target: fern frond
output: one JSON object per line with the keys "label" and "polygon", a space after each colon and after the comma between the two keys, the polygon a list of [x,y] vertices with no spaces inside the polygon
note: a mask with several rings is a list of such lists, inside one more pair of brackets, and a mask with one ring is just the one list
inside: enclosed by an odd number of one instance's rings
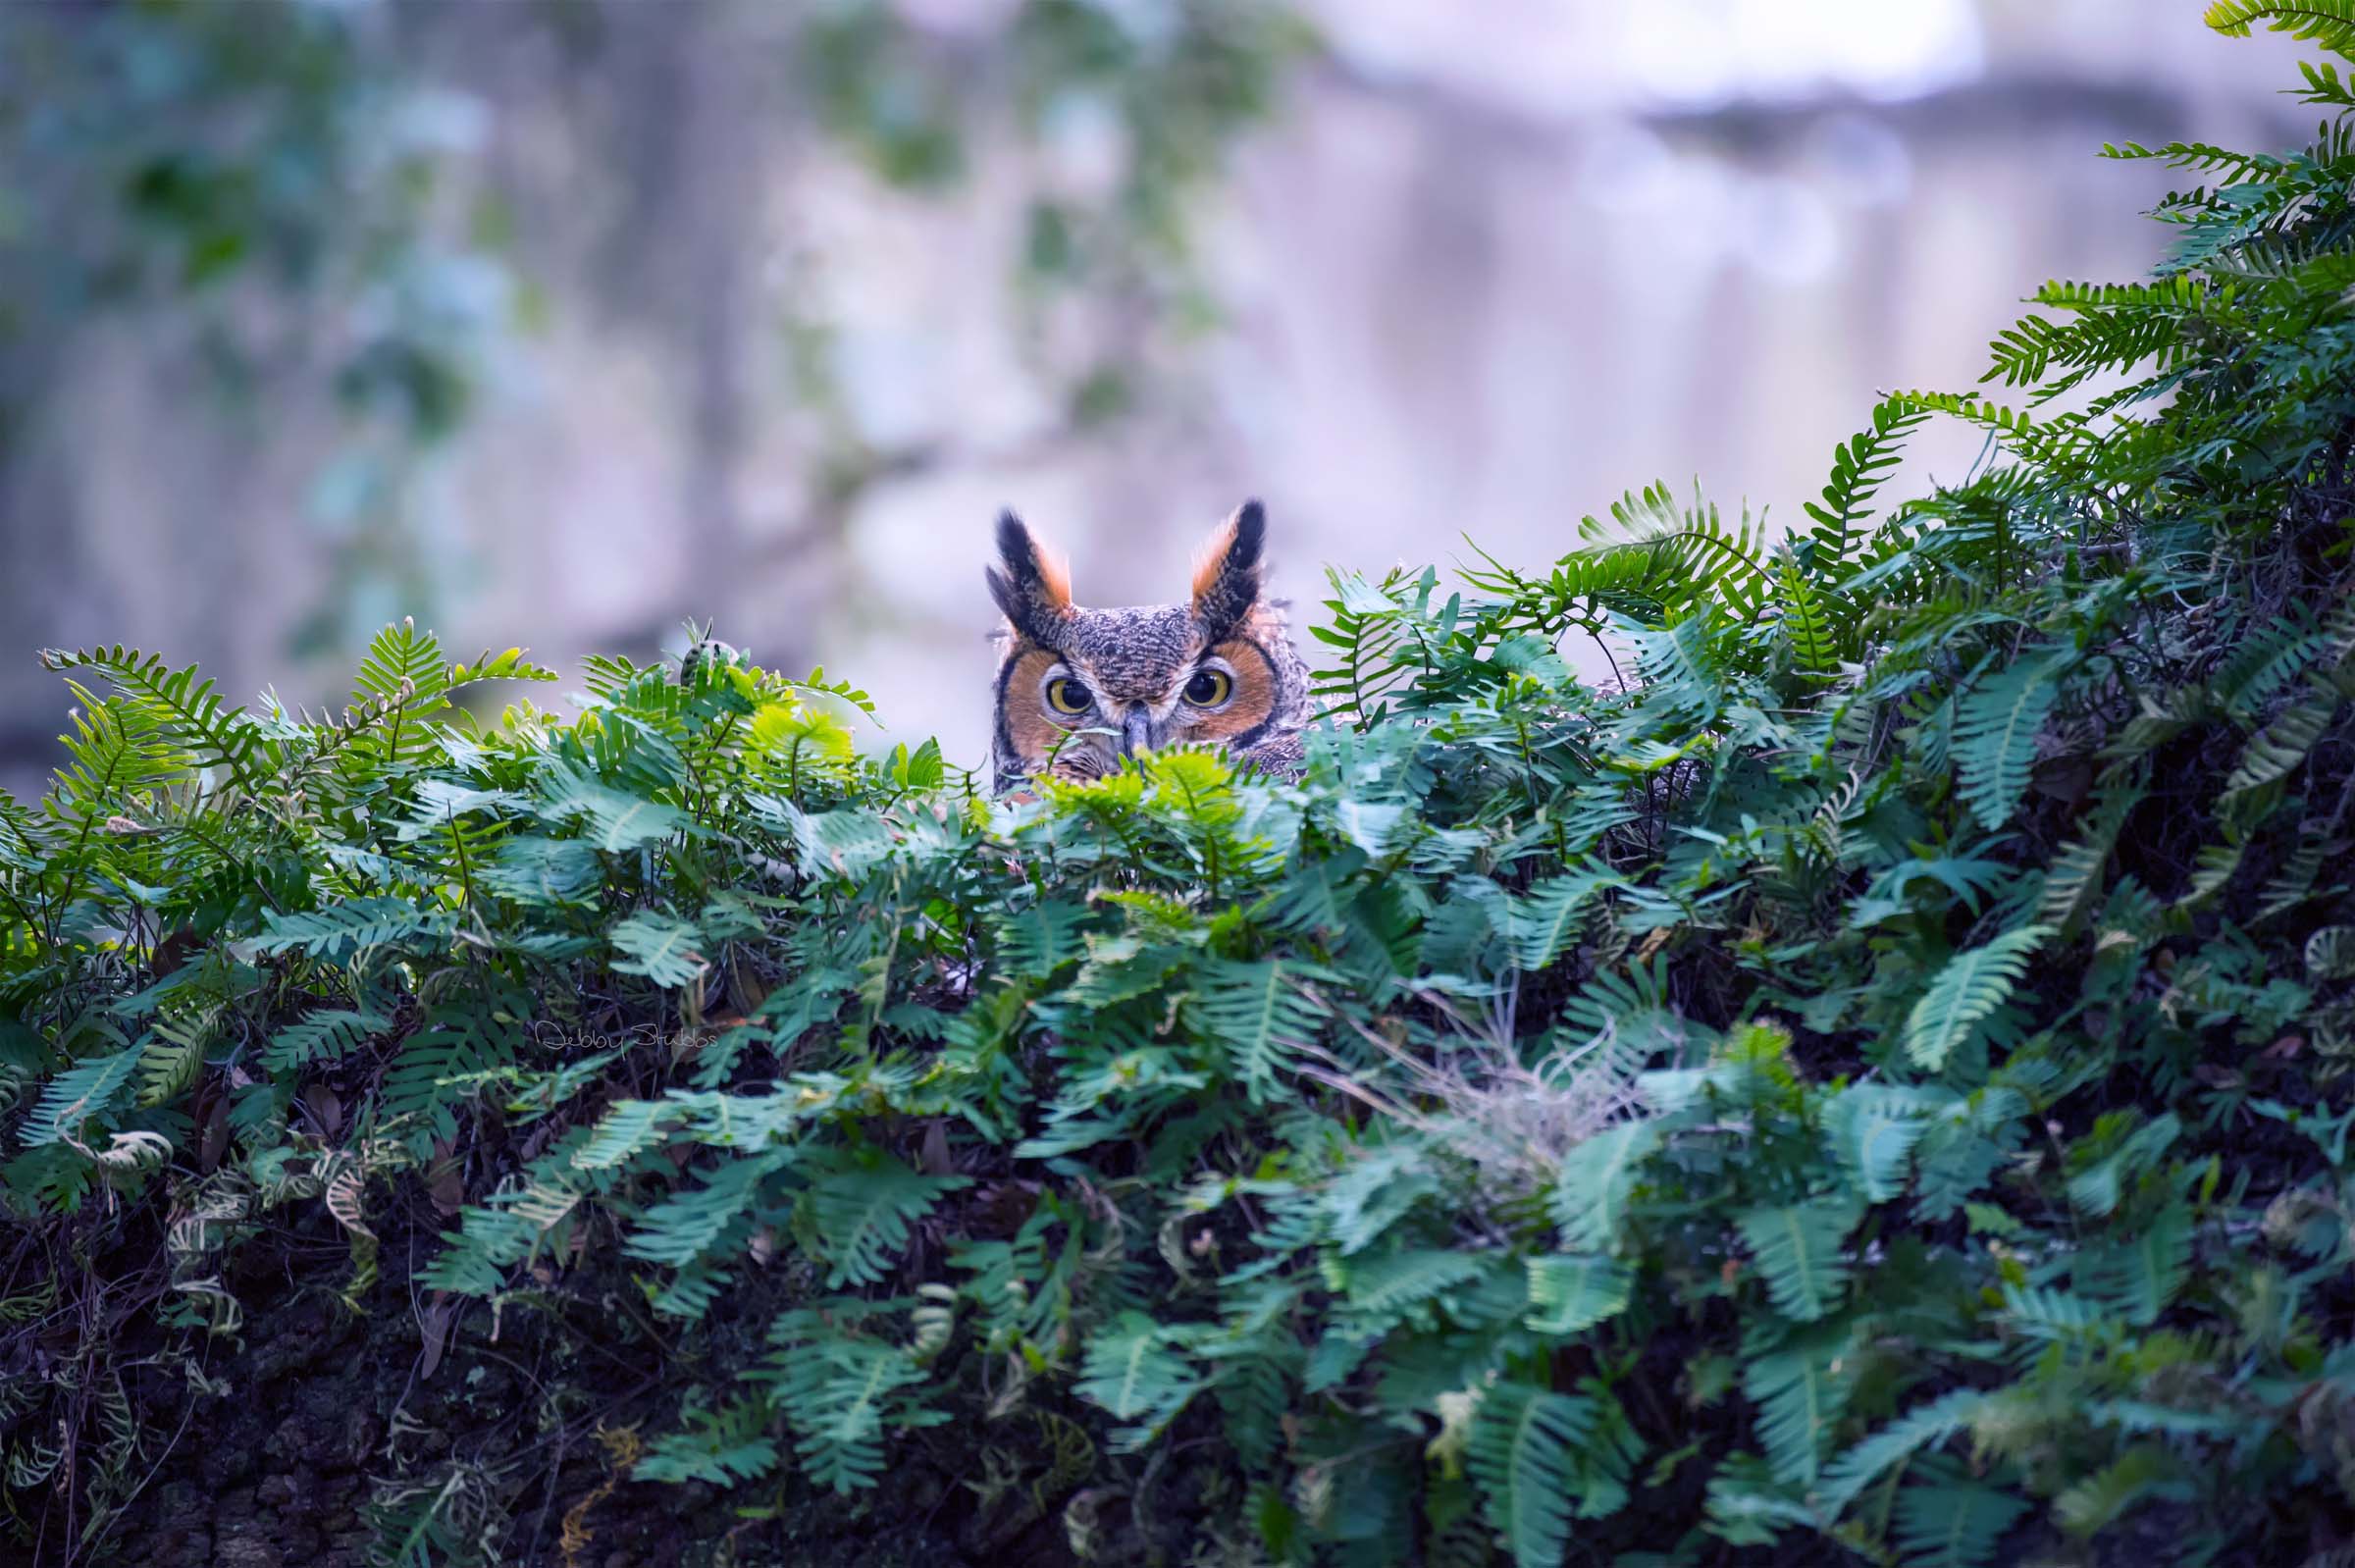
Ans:
{"label": "fern frond", "polygon": [[1644,1165],[1660,1145],[1662,1131],[1655,1123],[1641,1121],[1618,1124],[1581,1141],[1563,1158],[1551,1195],[1551,1214],[1566,1243],[1581,1250],[1616,1252],[1622,1243],[1628,1201]]}
{"label": "fern frond", "polygon": [[1851,1384],[1839,1369],[1846,1336],[1816,1334],[1771,1352],[1751,1357],[1745,1368],[1743,1389],[1758,1414],[1758,1430],[1775,1476],[1785,1482],[1811,1487],[1819,1478],[1823,1451],[1846,1407]]}
{"label": "fern frond", "polygon": [[1525,1322],[1531,1332],[1550,1337],[1573,1337],[1618,1315],[1630,1302],[1634,1281],[1633,1271],[1620,1260],[1595,1255],[1531,1256],[1526,1262],[1529,1280],[1529,1312]]}
{"label": "fern frond", "polygon": [[86,1124],[110,1114],[134,1077],[143,1053],[135,1045],[102,1057],[85,1060],[52,1078],[18,1132],[21,1142],[28,1148],[61,1142],[81,1142]]}
{"label": "fern frond", "polygon": [[932,1176],[914,1171],[883,1151],[870,1148],[839,1157],[828,1167],[817,1169],[804,1201],[819,1255],[828,1265],[827,1287],[877,1283],[907,1248],[913,1226],[931,1212],[944,1194],[970,1185],[970,1178],[959,1176]]}
{"label": "fern frond", "polygon": [[1204,1380],[1181,1349],[1184,1333],[1131,1309],[1089,1338],[1075,1391],[1126,1425],[1115,1433],[1115,1450],[1132,1453],[1149,1444],[1204,1386]]}
{"label": "fern frond", "polygon": [[222,767],[241,789],[258,790],[268,761],[263,731],[238,707],[232,707],[215,693],[213,680],[201,678],[194,664],[174,672],[162,657],[119,645],[82,651],[44,650],[39,657],[44,668],[54,671],[88,670],[101,675],[121,696],[120,700],[142,707],[173,746],[186,755],[186,765],[197,768]]}
{"label": "fern frond", "polygon": [[391,1020],[372,1010],[312,1009],[298,1021],[276,1030],[262,1052],[262,1064],[270,1072],[281,1073],[338,1060],[392,1027]]}
{"label": "fern frond", "polygon": [[1217,960],[1200,967],[1188,1004],[1199,1027],[1223,1049],[1254,1103],[1266,1099],[1297,1050],[1319,1038],[1325,1023],[1324,1010],[1299,988],[1302,981],[1317,972],[1293,961],[1270,960],[1247,964]]}
{"label": "fern frond", "polygon": [[2060,694],[2056,660],[2023,657],[2005,669],[1981,677],[1957,705],[1953,743],[1962,795],[1980,824],[1992,830],[2008,823],[2027,789],[2039,734]]}
{"label": "fern frond", "polygon": [[274,911],[264,912],[264,932],[255,938],[255,948],[266,955],[298,950],[316,959],[344,960],[359,950],[426,940],[445,941],[454,926],[454,916],[446,912],[423,909],[406,899],[387,895],[347,901],[287,915]]}
{"label": "fern frond", "polygon": [[1776,1309],[1796,1321],[1808,1322],[1824,1317],[1844,1289],[1850,1270],[1844,1242],[1859,1217],[1859,1209],[1846,1198],[1828,1198],[1793,1205],[1753,1209],[1736,1217],[1736,1225],[1749,1245]]}
{"label": "fern frond", "polygon": [[2004,1537],[2028,1510],[2028,1502],[2015,1494],[1958,1476],[1955,1480],[1907,1486],[1898,1495],[1891,1532],[1906,1568],[1987,1568]]}
{"label": "fern frond", "polygon": [[701,950],[706,938],[696,923],[673,915],[653,911],[638,911],[615,924],[606,935],[619,956],[610,965],[615,971],[642,975],[667,990],[695,983],[710,967]]}
{"label": "fern frond", "polygon": [[1943,966],[1909,1014],[1904,1035],[1906,1053],[1918,1068],[1937,1073],[2010,997],[2026,970],[2030,959],[2051,933],[2046,926],[2030,925],[2000,934],[1982,946],[1958,955]]}
{"label": "fern frond", "polygon": [[1493,1385],[1481,1394],[1466,1449],[1466,1467],[1482,1490],[1485,1515],[1518,1568],[1557,1568],[1567,1547],[1577,1488],[1577,1457],[1593,1431],[1596,1412],[1593,1401],[1514,1382]]}
{"label": "fern frond", "polygon": [[1886,1472],[1919,1450],[1938,1446],[1962,1431],[1987,1398],[1974,1388],[1958,1388],[1890,1421],[1826,1466],[1817,1494],[1827,1512],[1835,1517]]}
{"label": "fern frond", "polygon": [[2226,36],[2247,37],[2256,24],[2301,40],[2317,42],[2342,56],[2355,60],[2355,0],[2214,0],[2204,15],[2205,25]]}

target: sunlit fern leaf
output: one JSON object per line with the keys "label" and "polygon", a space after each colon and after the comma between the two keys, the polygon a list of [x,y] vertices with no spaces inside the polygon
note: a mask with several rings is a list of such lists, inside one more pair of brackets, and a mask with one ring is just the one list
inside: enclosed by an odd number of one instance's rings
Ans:
{"label": "sunlit fern leaf", "polygon": [[1835,584],[1856,571],[1854,556],[1863,538],[1862,526],[1872,515],[1870,504],[1880,487],[1901,463],[1903,443],[1929,418],[1928,413],[1889,398],[1873,408],[1871,429],[1858,434],[1835,449],[1832,473],[1822,492],[1821,504],[1806,502],[1803,507],[1813,524],[1807,537],[1803,564],[1808,573]]}
{"label": "sunlit fern leaf", "polygon": [[[161,656],[119,646],[82,651],[45,650],[40,656],[43,667],[55,671],[86,670],[100,675],[120,694],[116,702],[140,708],[157,736],[185,757],[186,766],[223,768],[240,788],[258,789],[269,760],[262,732],[242,708],[230,706],[215,693],[213,680],[201,678],[194,664],[174,672]],[[86,706],[93,701],[78,687]]]}
{"label": "sunlit fern leaf", "polygon": [[2248,37],[2254,26],[2261,25],[2274,31],[2286,32],[2298,39],[2317,42],[2342,56],[2355,59],[2355,0],[2214,0],[2203,17],[2209,26],[2228,36]]}
{"label": "sunlit fern leaf", "polygon": [[2027,789],[2040,732],[2060,694],[2056,659],[2023,657],[2007,668],[1982,676],[1957,705],[1953,741],[1961,793],[1981,824],[1993,830],[2008,823]]}
{"label": "sunlit fern leaf", "polygon": [[1529,1312],[1524,1324],[1531,1332],[1550,1337],[1573,1337],[1619,1315],[1630,1302],[1634,1281],[1633,1270],[1621,1260],[1601,1256],[1558,1254],[1527,1258]]}
{"label": "sunlit fern leaf", "polygon": [[1819,1479],[1823,1452],[1845,1410],[1850,1394],[1850,1380],[1841,1372],[1846,1335],[1817,1333],[1801,1337],[1779,1349],[1750,1357],[1743,1373],[1743,1391],[1757,1412],[1757,1430],[1775,1476],[1784,1481],[1810,1487]]}
{"label": "sunlit fern leaf", "polygon": [[1569,1541],[1573,1508],[1578,1498],[1575,1476],[1578,1455],[1595,1426],[1596,1409],[1592,1401],[1516,1382],[1502,1382],[1488,1388],[1481,1397],[1466,1453],[1466,1466],[1483,1492],[1485,1516],[1518,1568],[1558,1568]]}
{"label": "sunlit fern leaf", "polygon": [[150,708],[134,698],[102,700],[78,685],[71,686],[81,706],[70,714],[71,730],[58,738],[70,758],[57,771],[54,788],[45,803],[45,810],[94,826],[119,814],[126,801],[142,792],[184,777],[191,762],[190,755],[175,741]]}
{"label": "sunlit fern leaf", "polygon": [[363,655],[353,694],[354,706],[366,705],[372,700],[399,705],[411,715],[421,715],[441,707],[449,670],[437,637],[430,631],[418,632],[411,618],[385,626],[371,640]]}
{"label": "sunlit fern leaf", "polygon": [[819,1257],[828,1265],[827,1287],[872,1284],[882,1280],[909,1245],[913,1226],[933,1210],[943,1195],[969,1185],[970,1179],[961,1176],[933,1176],[914,1171],[883,1151],[871,1148],[840,1155],[816,1169],[804,1200]]}
{"label": "sunlit fern leaf", "polygon": [[1839,602],[1833,592],[1814,583],[1786,550],[1778,555],[1775,565],[1777,626],[1790,649],[1793,666],[1804,674],[1822,680],[1836,674],[1841,648],[1832,613]]}
{"label": "sunlit fern leaf", "polygon": [[2000,934],[1982,946],[1957,955],[1941,967],[1908,1015],[1903,1041],[1908,1058],[1924,1071],[1937,1073],[2010,997],[2023,975],[2030,960],[2050,934],[2048,927],[2033,924]]}
{"label": "sunlit fern leaf", "polygon": [[218,1012],[209,1010],[179,1018],[158,1018],[151,1026],[141,1056],[137,1104],[145,1109],[168,1104],[194,1080],[203,1060],[203,1050],[216,1034]]}
{"label": "sunlit fern leaf", "polygon": [[1736,1217],[1736,1225],[1749,1245],[1775,1308],[1786,1316],[1802,1322],[1815,1321],[1830,1310],[1846,1285],[1851,1266],[1845,1251],[1845,1239],[1859,1218],[1859,1207],[1843,1196],[1750,1210]]}

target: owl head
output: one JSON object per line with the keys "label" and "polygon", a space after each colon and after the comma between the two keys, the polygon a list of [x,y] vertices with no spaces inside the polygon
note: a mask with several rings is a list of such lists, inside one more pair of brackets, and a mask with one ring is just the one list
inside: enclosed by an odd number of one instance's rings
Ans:
{"label": "owl head", "polygon": [[995,684],[993,766],[1001,792],[1036,773],[1091,778],[1117,771],[1124,758],[1156,748],[1188,743],[1222,743],[1240,760],[1279,774],[1296,769],[1309,709],[1307,671],[1286,631],[1282,603],[1262,597],[1262,563],[1267,520],[1259,502],[1247,501],[1212,533],[1195,568],[1187,600],[1174,604],[1098,609],[1075,604],[1065,569],[1012,511],[997,523],[998,564],[986,572],[990,592],[1006,618]]}

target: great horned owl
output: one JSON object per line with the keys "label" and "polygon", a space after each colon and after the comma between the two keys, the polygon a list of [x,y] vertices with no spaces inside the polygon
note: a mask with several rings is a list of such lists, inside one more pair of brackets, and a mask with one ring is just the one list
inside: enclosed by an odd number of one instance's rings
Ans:
{"label": "great horned owl", "polygon": [[996,532],[1001,564],[986,571],[990,592],[1007,618],[994,687],[993,768],[1000,793],[1040,772],[1084,779],[1117,771],[1124,758],[1154,748],[1186,743],[1224,743],[1237,761],[1282,777],[1298,773],[1309,707],[1307,669],[1286,632],[1282,603],[1262,597],[1263,507],[1249,500],[1213,533],[1194,570],[1188,602],[1092,610],[1073,603],[1068,575],[1012,511],[1001,515]]}

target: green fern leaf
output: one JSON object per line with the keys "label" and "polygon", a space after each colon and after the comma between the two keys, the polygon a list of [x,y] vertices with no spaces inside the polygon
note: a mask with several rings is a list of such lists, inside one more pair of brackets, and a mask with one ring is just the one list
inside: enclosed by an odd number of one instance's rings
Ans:
{"label": "green fern leaf", "polygon": [[552,761],[542,770],[539,813],[550,822],[567,822],[586,817],[588,825],[586,841],[600,851],[614,854],[657,843],[691,827],[685,814],[673,807],[607,786],[575,765]]}
{"label": "green fern leaf", "polygon": [[900,1345],[849,1332],[829,1322],[818,1308],[782,1315],[771,1331],[771,1339],[784,1346],[755,1378],[773,1386],[772,1404],[784,1414],[794,1434],[801,1468],[813,1482],[841,1493],[874,1488],[884,1469],[884,1439],[888,1432],[936,1425],[948,1417],[923,1405],[919,1392],[931,1380],[929,1368]]}
{"label": "green fern leaf", "polygon": [[66,1141],[81,1141],[86,1124],[110,1114],[134,1077],[143,1053],[135,1046],[103,1057],[84,1060],[51,1079],[19,1131],[20,1141],[28,1148]]}
{"label": "green fern leaf", "polygon": [[89,670],[103,676],[121,695],[120,702],[138,707],[174,747],[184,754],[189,767],[223,767],[243,790],[259,789],[269,759],[264,732],[240,707],[232,707],[215,694],[212,680],[200,680],[196,665],[173,672],[161,657],[119,646],[85,651],[45,650],[40,656],[43,667],[55,671]]}
{"label": "green fern leaf", "polygon": [[1658,1147],[1662,1133],[1654,1123],[1638,1121],[1616,1124],[1580,1142],[1563,1158],[1551,1194],[1551,1214],[1566,1243],[1578,1250],[1615,1252],[1621,1247],[1628,1201],[1644,1164]]}
{"label": "green fern leaf", "polygon": [[392,1027],[391,1020],[375,1012],[360,1010],[312,1009],[298,1022],[279,1028],[262,1051],[262,1065],[272,1073],[281,1073],[338,1060]]}
{"label": "green fern leaf", "polygon": [[[2088,1539],[2121,1518],[2133,1504],[2173,1480],[2179,1473],[2178,1462],[2162,1446],[2146,1443],[2130,1447],[2112,1463],[2063,1491],[2054,1501],[2053,1514],[2065,1531]],[[2355,30],[2350,30],[2350,42],[2355,44]]]}
{"label": "green fern leaf", "polygon": [[1573,1506],[1577,1498],[1577,1460],[1596,1423],[1596,1406],[1589,1400],[1512,1382],[1492,1385],[1480,1398],[1466,1451],[1466,1466],[1483,1492],[1486,1516],[1518,1568],[1558,1568],[1568,1544]]}
{"label": "green fern leaf", "polygon": [[1835,601],[1830,592],[1812,582],[1786,549],[1778,555],[1775,572],[1779,630],[1791,649],[1793,666],[1804,674],[1820,679],[1836,674],[1841,648],[1833,617]]}
{"label": "green fern leaf", "polygon": [[2078,1288],[2141,1328],[2155,1324],[2182,1286],[2191,1265],[2193,1237],[2188,1210],[2177,1203],[2142,1223],[2131,1237],[2117,1239],[2079,1258],[2077,1277]]}
{"label": "green fern leaf", "polygon": [[1115,1450],[1132,1453],[1149,1444],[1204,1386],[1204,1380],[1181,1348],[1188,1338],[1182,1332],[1130,1309],[1088,1339],[1076,1392],[1127,1425],[1115,1432]]}
{"label": "green fern leaf", "polygon": [[827,1287],[879,1282],[907,1248],[913,1225],[930,1213],[944,1194],[971,1185],[968,1176],[933,1176],[916,1172],[882,1151],[872,1148],[837,1156],[830,1166],[819,1168],[804,1200],[820,1258],[828,1264]]}
{"label": "green fern leaf", "polygon": [[289,915],[267,910],[263,915],[264,933],[254,939],[255,949],[268,955],[296,949],[317,959],[343,960],[360,950],[423,940],[445,941],[456,922],[448,913],[423,909],[403,898],[378,896],[347,901]]}
{"label": "green fern leaf", "polygon": [[2224,784],[2225,797],[2245,794],[2283,778],[2299,767],[2329,726],[2342,701],[2334,691],[2305,700],[2286,709],[2248,741]]}
{"label": "green fern leaf", "polygon": [[1959,954],[1941,968],[1910,1012],[1904,1034],[1905,1050],[1912,1062],[1926,1071],[1940,1072],[1984,1021],[2008,1000],[2025,972],[2029,961],[2050,934],[2045,926],[2031,925],[2000,934],[1980,947]]}
{"label": "green fern leaf", "polygon": [[1909,1486],[1900,1493],[1895,1507],[1892,1533],[1906,1568],[1983,1568],[1994,1560],[2000,1541],[2028,1510],[2028,1501],[2012,1493],[1960,1477],[1951,1482]]}
{"label": "green fern leaf", "polygon": [[1859,1217],[1858,1207],[1842,1197],[1792,1205],[1754,1209],[1738,1216],[1735,1224],[1748,1243],[1776,1309],[1799,1322],[1814,1321],[1828,1312],[1845,1286],[1850,1266],[1843,1254],[1844,1240]]}
{"label": "green fern leaf", "polygon": [[1325,1010],[1298,989],[1301,982],[1318,972],[1292,961],[1270,960],[1250,964],[1217,961],[1201,966],[1188,1005],[1203,1033],[1220,1044],[1254,1104],[1266,1100],[1296,1051],[1317,1039],[1325,1025]]}
{"label": "green fern leaf", "polygon": [[665,990],[692,984],[707,971],[710,966],[699,949],[705,939],[697,924],[676,915],[653,911],[639,911],[617,923],[608,931],[608,941],[621,956],[609,965],[615,971],[643,975]]}
{"label": "green fern leaf", "polygon": [[1817,1495],[1828,1514],[1836,1517],[1882,1475],[1916,1451],[1940,1445],[1963,1430],[1987,1399],[1979,1390],[1965,1388],[1954,1390],[1888,1422],[1825,1467]]}
{"label": "green fern leaf", "polygon": [[138,1105],[146,1109],[168,1104],[193,1081],[202,1063],[203,1049],[213,1036],[216,1015],[210,1012],[183,1019],[158,1019],[152,1026],[141,1055]]}
{"label": "green fern leaf", "polygon": [[1930,1125],[1929,1118],[1950,1104],[1949,1096],[1898,1086],[1867,1084],[1849,1089],[1837,1097],[1824,1115],[1825,1136],[1834,1155],[1869,1203],[1888,1202],[1904,1193],[1910,1155]]}
{"label": "green fern leaf", "polygon": [[1529,1280],[1529,1313],[1524,1323],[1531,1332],[1550,1337],[1573,1337],[1619,1315],[1631,1298],[1634,1277],[1631,1267],[1616,1259],[1591,1255],[1535,1256],[1526,1260]]}
{"label": "green fern leaf", "polygon": [[1773,1352],[1753,1357],[1744,1368],[1744,1392],[1758,1413],[1758,1431],[1774,1474],[1779,1479],[1806,1488],[1819,1479],[1823,1452],[1845,1409],[1850,1395],[1850,1383],[1839,1370],[1847,1335],[1816,1333]]}
{"label": "green fern leaf", "polygon": [[1998,830],[2011,819],[2027,788],[2035,756],[2038,736],[2060,694],[2057,659],[2022,658],[2001,672],[1980,678],[1957,705],[1952,744],[1962,797],[1982,826]]}
{"label": "green fern leaf", "polygon": [[2355,0],[2215,0],[2203,16],[2207,26],[2227,36],[2249,37],[2253,26],[2261,23],[2271,30],[2289,33],[2293,38],[2317,42],[2342,56],[2355,59]]}
{"label": "green fern leaf", "polygon": [[1509,943],[1516,966],[1532,974],[1548,968],[1576,936],[1584,921],[1600,911],[1599,892],[1626,885],[1625,879],[1603,866],[1592,863],[1540,883],[1527,896],[1511,900],[1507,921]]}
{"label": "green fern leaf", "polygon": [[1368,1320],[1397,1321],[1413,1309],[1491,1273],[1492,1255],[1477,1252],[1425,1248],[1363,1256],[1350,1261],[1342,1272],[1346,1297],[1352,1312]]}

